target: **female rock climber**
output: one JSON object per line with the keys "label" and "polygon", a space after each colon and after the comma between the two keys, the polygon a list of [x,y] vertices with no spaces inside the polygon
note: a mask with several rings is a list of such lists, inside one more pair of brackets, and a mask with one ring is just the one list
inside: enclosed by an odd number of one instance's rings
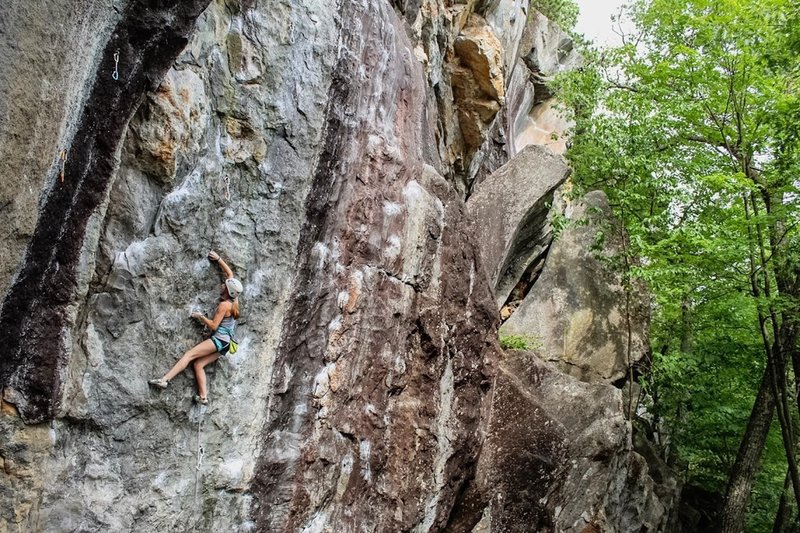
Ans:
{"label": "female rock climber", "polygon": [[238,297],[243,289],[241,282],[233,277],[233,273],[231,269],[213,249],[208,254],[209,260],[217,263],[225,275],[225,279],[220,288],[220,302],[212,320],[198,312],[193,312],[191,316],[201,322],[213,331],[211,338],[203,341],[187,351],[173,367],[162,378],[149,380],[149,384],[155,387],[163,389],[167,387],[170,381],[181,372],[192,362],[197,383],[198,394],[193,397],[195,401],[204,405],[208,404],[206,377],[203,367],[228,353],[236,322],[239,317],[239,306]]}

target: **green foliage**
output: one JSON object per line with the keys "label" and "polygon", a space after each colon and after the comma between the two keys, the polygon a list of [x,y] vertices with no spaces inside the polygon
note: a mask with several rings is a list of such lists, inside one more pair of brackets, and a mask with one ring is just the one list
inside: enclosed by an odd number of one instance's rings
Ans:
{"label": "green foliage", "polygon": [[561,234],[570,224],[570,220],[564,213],[558,212],[553,214],[549,222],[552,229],[554,239],[557,239]]}
{"label": "green foliage", "polygon": [[[653,295],[652,373],[644,379],[651,413],[664,436],[669,460],[687,474],[689,482],[723,493],[764,370],[765,356],[759,325],[759,311],[797,315],[797,299],[779,290],[776,275],[800,271],[800,247],[797,178],[800,168],[800,8],[794,0],[638,0],[628,10],[637,30],[617,49],[583,51],[588,63],[582,71],[562,75],[557,81],[558,92],[575,121],[569,155],[578,192],[603,188],[630,237],[629,254],[642,259],[629,265],[629,274],[646,281]],[[769,531],[787,468],[779,433],[773,427],[750,505],[748,531]],[[750,273],[755,272],[761,291],[753,294]],[[758,256],[759,246],[767,251],[763,262]]]}
{"label": "green foliage", "polygon": [[554,239],[558,239],[563,231],[569,228],[575,228],[588,225],[588,219],[584,218],[579,219],[569,218],[562,212],[557,212],[551,211],[549,222]]}
{"label": "green foliage", "polygon": [[534,350],[542,346],[541,341],[535,338],[521,335],[500,335],[500,344],[502,348],[512,350]]}
{"label": "green foliage", "polygon": [[573,30],[578,20],[579,10],[576,0],[531,0],[530,5],[530,9],[534,9],[540,12],[552,21],[557,23],[561,29],[568,32]]}
{"label": "green foliage", "polygon": [[765,449],[762,468],[758,475],[751,497],[746,525],[746,532],[771,532],[775,517],[775,513],[780,497],[780,488],[783,484],[786,471],[786,462],[780,434],[780,428],[776,420],[771,429]]}

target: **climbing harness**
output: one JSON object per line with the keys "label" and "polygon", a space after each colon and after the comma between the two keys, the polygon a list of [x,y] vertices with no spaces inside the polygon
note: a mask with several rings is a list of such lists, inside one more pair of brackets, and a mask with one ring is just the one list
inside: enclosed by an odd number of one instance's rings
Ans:
{"label": "climbing harness", "polygon": [[120,54],[118,49],[117,49],[114,54],[113,56],[115,64],[114,68],[114,72],[112,73],[112,77],[115,81],[119,79],[119,73],[118,69]]}
{"label": "climbing harness", "polygon": [[[237,339],[234,336],[234,329],[228,328],[221,325],[215,332],[229,337],[228,346],[228,350],[222,355],[233,354],[237,352],[239,344]],[[218,346],[216,341],[215,345],[219,349],[217,350],[224,349],[224,341],[217,339],[220,343]],[[212,342],[216,339],[212,336]]]}

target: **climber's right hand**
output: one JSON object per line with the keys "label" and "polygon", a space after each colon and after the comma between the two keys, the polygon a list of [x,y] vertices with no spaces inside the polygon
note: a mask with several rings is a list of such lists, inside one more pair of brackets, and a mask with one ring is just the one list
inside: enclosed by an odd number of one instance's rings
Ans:
{"label": "climber's right hand", "polygon": [[220,261],[220,257],[218,253],[211,249],[208,253],[208,259],[214,262]]}

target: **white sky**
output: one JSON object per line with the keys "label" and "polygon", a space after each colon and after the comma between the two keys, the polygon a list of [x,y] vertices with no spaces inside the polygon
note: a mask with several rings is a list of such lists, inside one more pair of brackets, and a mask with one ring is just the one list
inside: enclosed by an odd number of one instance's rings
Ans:
{"label": "white sky", "polygon": [[618,14],[620,6],[627,2],[624,0],[577,0],[580,9],[580,13],[576,28],[577,32],[583,34],[598,45],[616,45],[621,44],[619,36],[613,33],[611,18],[612,14]]}

